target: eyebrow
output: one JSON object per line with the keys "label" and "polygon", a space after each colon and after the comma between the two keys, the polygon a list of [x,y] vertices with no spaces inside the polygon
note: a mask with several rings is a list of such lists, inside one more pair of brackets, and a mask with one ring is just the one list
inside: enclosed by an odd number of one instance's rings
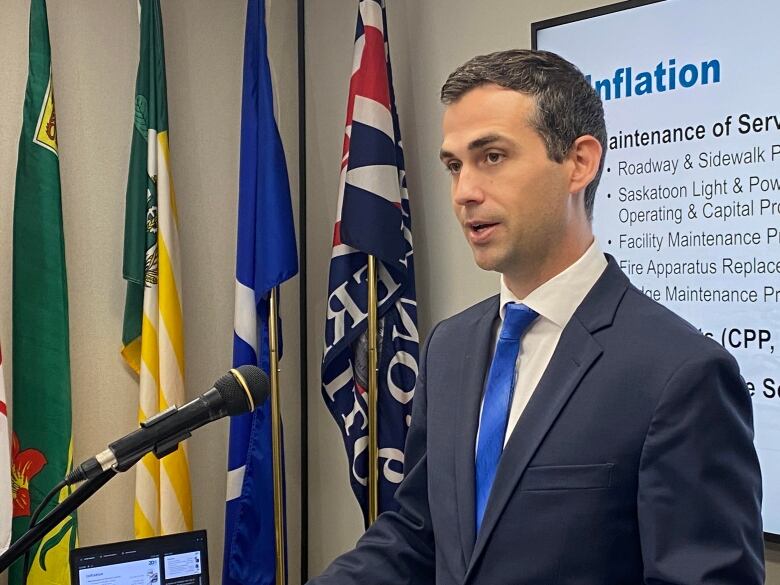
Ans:
{"label": "eyebrow", "polygon": [[[472,151],[481,149],[504,138],[497,134],[488,134],[488,135],[478,138],[470,142],[467,147],[468,151]],[[442,149],[439,156],[441,160],[452,158],[456,158],[454,154],[446,150]]]}

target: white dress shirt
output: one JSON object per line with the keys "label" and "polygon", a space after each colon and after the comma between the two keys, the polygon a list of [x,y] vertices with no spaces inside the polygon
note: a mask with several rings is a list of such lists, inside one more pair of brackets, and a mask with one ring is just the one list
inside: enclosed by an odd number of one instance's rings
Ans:
{"label": "white dress shirt", "polygon": [[537,312],[538,316],[523,335],[515,369],[515,383],[504,441],[505,445],[537,386],[556,348],[563,330],[580,304],[606,268],[608,262],[594,238],[593,243],[575,263],[528,294],[525,299],[518,299],[507,287],[502,276],[500,295],[500,322],[493,333],[494,348],[504,316],[506,304],[514,302],[522,303]]}

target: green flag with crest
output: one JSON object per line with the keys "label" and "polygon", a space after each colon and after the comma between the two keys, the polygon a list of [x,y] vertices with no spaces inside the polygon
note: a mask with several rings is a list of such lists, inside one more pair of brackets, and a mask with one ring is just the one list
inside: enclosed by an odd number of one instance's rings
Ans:
{"label": "green flag with crest", "polygon": [[[13,403],[12,479],[13,485],[13,538],[17,539],[27,528],[30,515],[43,498],[68,472],[72,464],[71,395],[70,379],[67,286],[55,109],[51,78],[51,53],[45,0],[31,0],[29,39],[29,65],[17,166],[13,226],[13,340],[12,349]],[[77,539],[76,520],[75,515],[65,519],[33,548],[32,562],[27,581],[28,585],[61,584],[70,582],[68,556]],[[11,568],[9,585],[20,585],[23,581],[21,561]],[[66,497],[69,490],[63,489],[44,512]]]}

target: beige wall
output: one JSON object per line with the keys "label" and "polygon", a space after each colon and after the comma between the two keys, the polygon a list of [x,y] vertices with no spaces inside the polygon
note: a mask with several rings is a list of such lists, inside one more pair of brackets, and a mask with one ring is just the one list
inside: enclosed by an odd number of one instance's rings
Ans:
{"label": "beige wall", "polygon": [[[611,2],[594,0],[552,0],[545,2],[509,0],[472,1],[466,0],[389,0],[387,4],[394,79],[405,151],[414,233],[420,334],[424,337],[435,322],[498,290],[497,276],[479,271],[473,264],[470,253],[452,216],[449,204],[449,180],[438,159],[441,107],[438,102],[438,92],[448,73],[473,55],[513,47],[530,47],[530,22],[600,6]],[[339,161],[356,14],[355,0],[314,1],[306,3],[308,217],[307,234],[308,240],[309,350],[313,364],[316,356],[320,356],[329,250],[327,246],[336,204]],[[313,576],[323,569],[333,557],[351,547],[362,531],[359,512],[348,485],[347,462],[340,445],[340,436],[318,393],[319,371],[312,366],[309,373],[310,523],[309,569]],[[780,547],[768,550],[768,583],[780,584]]]}
{"label": "beige wall", "polygon": [[[76,460],[87,458],[136,425],[137,383],[121,362],[119,354],[124,292],[121,270],[124,200],[139,40],[136,1],[48,0],[56,104],[69,287],[71,359]],[[166,0],[162,3],[165,33],[172,162],[180,215],[188,396],[196,397],[231,366],[239,126],[245,13],[246,1]],[[10,303],[12,206],[17,147],[27,70],[27,39],[28,1],[0,0],[0,54],[4,55],[0,75],[0,338],[8,356],[12,353]],[[198,430],[189,443],[196,528],[208,529],[213,583],[221,580],[227,429],[227,419]],[[271,57],[273,61],[281,132],[286,149],[294,197],[297,203],[298,143],[296,1],[268,0]],[[283,366],[283,382],[291,395],[285,401],[290,526],[300,525],[299,391],[297,343],[297,278],[284,287],[283,319],[287,330],[294,333]],[[80,540],[85,545],[132,538],[133,471],[120,475],[79,510]],[[300,548],[297,529],[290,530],[291,583],[297,583]],[[10,367],[5,376],[10,386]]]}

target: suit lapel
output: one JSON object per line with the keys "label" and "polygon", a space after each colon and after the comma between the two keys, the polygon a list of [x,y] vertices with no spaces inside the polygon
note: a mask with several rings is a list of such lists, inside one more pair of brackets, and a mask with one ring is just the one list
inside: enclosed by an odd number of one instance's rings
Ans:
{"label": "suit lapel", "polygon": [[[468,569],[463,583],[468,579],[503,511],[514,492],[520,479],[536,451],[565,405],[586,373],[602,353],[602,349],[591,333],[611,324],[618,306],[628,286],[628,281],[611,257],[607,255],[609,262],[608,267],[583,301],[563,331],[555,351],[541,379],[510,437],[501,457],[481,528],[470,556],[466,556]],[[476,432],[476,424],[470,452],[471,460],[471,476],[470,487],[472,499],[468,506],[472,514],[472,534],[476,523],[473,519],[474,501],[474,477],[473,442]],[[477,410],[473,415],[474,420],[478,419],[478,402]],[[466,483],[459,474],[458,483]],[[465,507],[463,501],[459,498],[459,507]]]}
{"label": "suit lapel", "polygon": [[463,554],[464,567],[467,567],[474,547],[476,528],[475,493],[475,445],[479,419],[479,413],[485,378],[487,373],[492,352],[494,322],[498,315],[498,296],[488,305],[488,309],[473,321],[467,324],[461,340],[464,345],[462,352],[453,352],[453,355],[464,355],[458,368],[453,369],[459,375],[452,383],[461,388],[456,405],[453,427],[456,490],[459,530]]}

